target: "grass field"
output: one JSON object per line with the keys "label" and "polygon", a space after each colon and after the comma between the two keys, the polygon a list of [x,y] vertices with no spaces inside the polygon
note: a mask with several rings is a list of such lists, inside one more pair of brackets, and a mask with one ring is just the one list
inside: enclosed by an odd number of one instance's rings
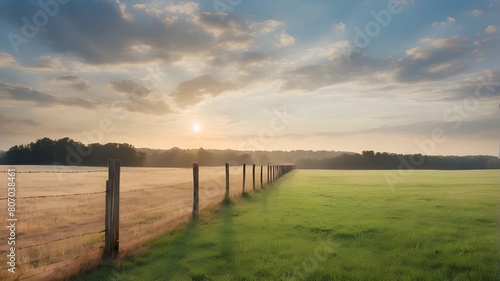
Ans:
{"label": "grass field", "polygon": [[498,265],[500,260],[498,227],[500,192],[500,176],[498,171],[419,171],[392,190],[388,187],[381,171],[309,171],[299,170],[291,173],[266,190],[241,200],[235,205],[227,205],[211,215],[207,215],[197,224],[191,224],[151,241],[148,251],[139,256],[121,261],[117,268],[102,267],[81,280],[457,280],[499,280]]}

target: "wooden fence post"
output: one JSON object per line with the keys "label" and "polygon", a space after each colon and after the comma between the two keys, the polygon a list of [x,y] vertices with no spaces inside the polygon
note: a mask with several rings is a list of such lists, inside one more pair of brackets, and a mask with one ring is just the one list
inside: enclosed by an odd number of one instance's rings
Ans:
{"label": "wooden fence post", "polygon": [[271,165],[271,182],[275,181],[274,180],[274,165]]}
{"label": "wooden fence post", "polygon": [[253,189],[254,193],[256,189],[255,178],[255,164],[253,164],[252,169],[252,176],[253,182],[252,180],[253,185]]}
{"label": "wooden fence post", "polygon": [[261,190],[263,187],[263,165],[261,165],[260,168],[260,180]]}
{"label": "wooden fence post", "polygon": [[106,180],[106,186],[105,209],[105,243],[103,255],[103,260],[106,260],[112,258],[111,241],[112,240],[111,235],[111,231],[112,227],[111,223],[112,209],[112,183],[110,180]]}
{"label": "wooden fence post", "polygon": [[270,166],[268,162],[267,169],[267,174],[266,172],[267,178],[267,184],[269,184],[270,180]]}
{"label": "wooden fence post", "polygon": [[103,260],[117,257],[119,252],[119,225],[120,183],[120,162],[119,158],[114,160],[108,160],[108,180],[106,181],[105,212],[105,244],[103,254]]}
{"label": "wooden fence post", "polygon": [[113,236],[114,242],[113,257],[116,258],[119,252],[119,223],[120,189],[120,173],[121,167],[119,159],[114,159],[114,172],[113,187],[114,191],[113,200],[113,218],[114,238]]}
{"label": "wooden fence post", "polygon": [[246,193],[245,192],[245,188],[246,176],[246,164],[243,164],[243,181],[242,190],[242,194]]}
{"label": "wooden fence post", "polygon": [[199,165],[195,163],[194,165],[193,163],[193,210],[192,215],[193,219],[197,219],[199,214]]}
{"label": "wooden fence post", "polygon": [[226,186],[226,196],[229,196],[229,164],[227,163],[225,163],[225,170]]}

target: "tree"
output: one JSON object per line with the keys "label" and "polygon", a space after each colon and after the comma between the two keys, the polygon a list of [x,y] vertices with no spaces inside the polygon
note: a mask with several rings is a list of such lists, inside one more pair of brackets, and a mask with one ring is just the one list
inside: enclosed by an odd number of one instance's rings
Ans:
{"label": "tree", "polygon": [[202,148],[201,148],[197,151],[196,156],[196,161],[197,161],[199,165],[208,166],[212,164],[213,158],[213,154],[208,151]]}

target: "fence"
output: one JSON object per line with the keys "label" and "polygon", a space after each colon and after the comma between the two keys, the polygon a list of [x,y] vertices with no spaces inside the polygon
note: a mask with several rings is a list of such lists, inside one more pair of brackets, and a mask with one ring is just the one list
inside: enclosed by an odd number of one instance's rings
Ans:
{"label": "fence", "polygon": [[[48,280],[61,279],[84,268],[98,263],[103,259],[115,259],[119,253],[141,247],[143,241],[186,221],[189,217],[197,218],[201,209],[220,203],[224,197],[229,197],[249,191],[261,188],[295,168],[290,165],[274,165],[260,166],[252,165],[251,173],[247,173],[246,166],[206,167],[200,167],[194,163],[193,169],[163,168],[136,168],[120,167],[120,161],[111,160],[107,170],[99,169],[76,171],[57,171],[57,178],[63,174],[64,180],[55,181],[56,176],[54,171],[19,171],[17,179],[18,192],[17,196],[19,217],[18,230],[18,280]],[[1,268],[0,279],[10,280],[12,276],[7,270],[4,262]],[[247,176],[251,178],[251,185],[247,185]],[[3,250],[0,254],[5,258],[6,254]],[[0,212],[0,217],[5,216],[4,212]],[[191,175],[193,180],[187,180]],[[106,187],[103,192],[104,182]],[[236,188],[241,185],[242,189]]]}

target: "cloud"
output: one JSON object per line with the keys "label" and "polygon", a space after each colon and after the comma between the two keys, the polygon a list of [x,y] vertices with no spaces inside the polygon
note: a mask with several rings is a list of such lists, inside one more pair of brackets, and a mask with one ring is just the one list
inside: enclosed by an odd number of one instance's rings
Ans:
{"label": "cloud", "polygon": [[408,124],[389,126],[384,126],[377,128],[369,129],[358,132],[359,133],[365,133],[406,134],[411,134],[430,135],[436,127],[444,130],[447,136],[467,136],[478,137],[486,135],[491,136],[491,132],[495,132],[498,137],[498,118],[484,117],[476,120],[462,120],[459,129],[454,129],[457,123],[453,122],[437,121],[439,122],[416,122]]}
{"label": "cloud", "polygon": [[0,52],[0,68],[11,68],[20,70],[25,71],[37,71],[56,72],[65,71],[66,69],[62,64],[59,58],[54,57],[47,55],[41,56],[36,58],[36,63],[33,65],[24,65],[19,63],[13,56],[8,53]]}
{"label": "cloud", "polygon": [[455,19],[451,17],[448,17],[446,21],[439,22],[437,21],[433,22],[432,25],[433,27],[437,27],[444,26],[455,23]]}
{"label": "cloud", "polygon": [[255,23],[253,27],[257,29],[259,32],[266,33],[274,32],[275,31],[280,27],[284,26],[284,23],[279,21],[273,20],[267,20],[262,23]]}
{"label": "cloud", "polygon": [[333,29],[340,32],[345,32],[346,25],[343,23],[342,22],[334,24]]}
{"label": "cloud", "polygon": [[2,99],[20,101],[26,101],[35,102],[41,105],[49,105],[57,103],[57,99],[52,96],[25,86],[17,85],[4,82],[0,82],[0,95]]}
{"label": "cloud", "polygon": [[16,61],[14,57],[8,53],[2,52],[0,52],[0,68],[6,67],[11,65],[15,64]]}
{"label": "cloud", "polygon": [[195,13],[199,8],[199,4],[194,2],[185,2],[187,3],[173,4],[169,5],[166,9],[168,11],[173,13],[188,14],[190,15]]}
{"label": "cloud", "polygon": [[[180,54],[205,51],[206,47],[214,44],[214,39],[206,30],[192,22],[191,18],[175,12],[177,17],[172,16],[166,17],[172,21],[167,24],[164,19],[147,14],[130,15],[126,4],[115,1],[72,1],[64,5],[57,16],[50,19],[49,24],[34,38],[57,53],[73,54],[89,63],[94,64],[138,63],[159,60],[166,62],[172,62],[179,58]],[[19,1],[7,0],[0,3],[0,21],[5,22],[18,29],[20,18],[30,14],[40,8],[35,1]],[[139,43],[153,47],[149,51],[138,52],[134,47]],[[188,3],[176,7],[176,12],[187,11]]]}
{"label": "cloud", "polygon": [[124,80],[109,82],[108,84],[112,90],[116,92],[139,96],[140,97],[144,97],[148,96],[151,92],[150,90],[145,87],[134,82],[132,80],[124,79]]}
{"label": "cloud", "polygon": [[[282,47],[294,44],[296,39],[283,31],[285,24],[281,21],[270,19],[259,21],[239,18],[235,15],[227,15],[221,18],[217,13],[200,11],[201,4],[193,2],[153,2],[133,5],[114,1],[88,0],[90,1],[71,1],[63,6],[56,17],[51,17],[48,25],[44,27],[30,43],[40,46],[48,53],[53,53],[51,63],[48,56],[40,67],[56,69],[57,57],[60,54],[68,57],[70,61],[84,65],[99,67],[103,65],[139,65],[152,62],[170,65],[191,58],[217,58],[239,52],[256,51],[262,46]],[[35,1],[24,1],[4,0],[0,5],[0,24],[6,23],[19,32],[19,18],[31,14],[39,8]],[[277,38],[278,42],[274,45],[270,41]],[[60,64],[59,71],[65,71]]]}
{"label": "cloud", "polygon": [[66,70],[65,69],[62,65],[59,59],[48,55],[44,55],[46,56],[41,56],[37,58],[38,64],[35,66],[30,69],[41,71],[39,70],[55,72]]}
{"label": "cloud", "polygon": [[52,79],[54,81],[58,81],[69,84],[70,86],[79,91],[86,91],[90,89],[90,85],[88,81],[81,78],[75,75],[64,75],[66,76],[62,76]]}
{"label": "cloud", "polygon": [[475,73],[467,75],[463,81],[459,83],[454,83],[446,87],[441,87],[439,97],[436,99],[446,101],[457,101],[471,99],[483,99],[500,97],[500,71],[486,70],[480,73]]}
{"label": "cloud", "polygon": [[497,27],[495,26],[488,26],[485,30],[486,33],[495,33],[497,31]]}
{"label": "cloud", "polygon": [[295,38],[289,34],[283,33],[280,37],[280,45],[283,47],[289,46],[295,44]]}
{"label": "cloud", "polygon": [[25,119],[9,118],[4,115],[5,114],[0,114],[0,133],[7,134],[18,134],[22,132],[24,132],[28,130],[33,130],[33,129],[42,125],[32,119]]}
{"label": "cloud", "polygon": [[281,137],[288,138],[286,137],[301,139],[315,137],[330,137],[374,135],[372,134],[391,136],[397,135],[422,136],[426,137],[430,136],[435,129],[442,129],[447,137],[468,137],[490,139],[495,139],[500,137],[498,126],[498,117],[485,116],[485,117],[468,120],[462,120],[458,129],[453,128],[457,125],[456,121],[452,122],[438,121],[418,121],[410,122],[399,125],[385,125],[364,129],[348,131],[326,131],[307,133],[291,133],[279,135]]}
{"label": "cloud", "polygon": [[32,88],[16,84],[6,83],[8,82],[0,82],[0,97],[5,100],[17,101],[26,102],[32,102],[36,103],[40,106],[48,107],[56,105],[60,105],[80,107],[87,109],[95,108],[99,104],[95,101],[78,97],[57,97]]}
{"label": "cloud", "polygon": [[124,94],[124,99],[117,100],[118,104],[123,108],[131,112],[137,112],[154,115],[164,115],[172,113],[171,107],[162,99],[151,97],[151,91],[145,87],[131,80],[126,79],[118,81],[113,81],[108,83],[109,88],[113,90],[114,92]]}
{"label": "cloud", "polygon": [[466,57],[473,49],[473,42],[466,38],[454,36],[456,37],[441,39],[421,39],[416,47],[406,50],[406,58],[400,60],[396,69],[396,79],[402,82],[415,82],[427,80],[430,81],[437,81],[460,73],[465,67],[467,63]]}
{"label": "cloud", "polygon": [[[236,18],[226,17],[221,18],[216,14],[214,13],[202,12],[194,21],[198,28],[209,33],[214,41],[212,43],[215,49],[230,50],[238,49],[242,50],[248,47],[255,35],[251,28],[258,26],[252,23],[237,20]],[[208,50],[205,46],[204,51]]]}
{"label": "cloud", "polygon": [[237,89],[237,85],[227,82],[223,82],[216,79],[210,75],[204,75],[193,79],[182,82],[178,85],[176,90],[170,94],[179,107],[184,108],[197,105],[204,100],[215,97],[227,92]]}
{"label": "cloud", "polygon": [[391,64],[390,62],[382,60],[371,58],[362,53],[358,53],[344,45],[343,41],[332,46],[330,51],[326,52],[326,56],[312,64],[308,64],[297,67],[291,71],[285,72],[281,75],[282,84],[281,89],[285,91],[290,90],[298,90],[308,92],[322,88],[338,84],[345,83],[352,81],[360,81],[379,72],[387,71]]}
{"label": "cloud", "polygon": [[239,62],[243,63],[244,64],[259,62],[266,60],[268,57],[269,56],[261,52],[245,52],[239,55]]}
{"label": "cloud", "polygon": [[37,122],[32,119],[26,119],[24,120],[20,120],[19,122],[26,125],[31,126],[40,126],[41,124]]}
{"label": "cloud", "polygon": [[483,13],[483,11],[481,10],[470,10],[466,11],[466,14],[477,17],[482,15]]}

